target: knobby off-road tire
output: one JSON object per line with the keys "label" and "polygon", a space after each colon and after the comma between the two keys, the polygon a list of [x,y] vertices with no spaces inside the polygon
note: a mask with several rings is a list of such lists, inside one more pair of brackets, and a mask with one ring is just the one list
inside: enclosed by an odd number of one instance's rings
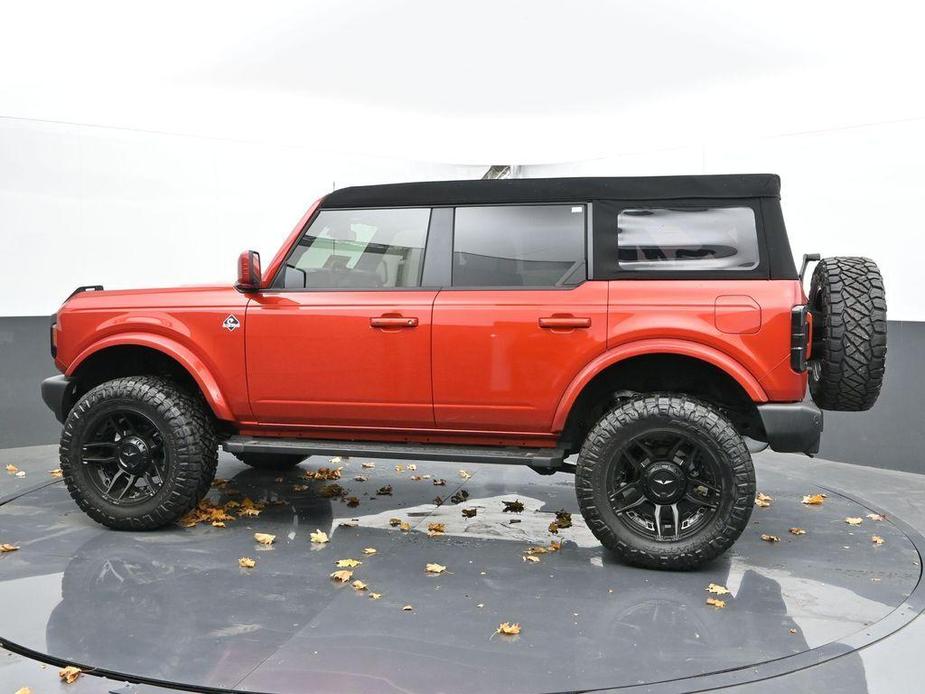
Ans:
{"label": "knobby off-road tire", "polygon": [[295,454],[240,453],[234,453],[234,457],[248,465],[256,469],[274,471],[280,471],[292,468],[305,460],[307,456]]}
{"label": "knobby off-road tire", "polygon": [[[576,472],[576,490],[581,513],[592,532],[603,545],[627,563],[648,568],[682,570],[694,568],[720,555],[731,546],[744,530],[750,518],[755,498],[755,476],[751,457],[742,438],[727,418],[708,404],[682,395],[654,394],[635,398],[608,412],[590,431],[580,452]],[[622,462],[634,441],[645,440],[651,434],[657,436],[678,436],[691,441],[690,448],[700,447],[705,460],[709,459],[717,490],[714,500],[716,507],[691,534],[675,539],[656,539],[642,536],[625,514],[618,515],[617,503],[612,501],[614,472],[625,466]],[[641,471],[652,470],[648,465],[669,465],[657,460],[640,467]],[[689,469],[694,469],[695,456]]]}
{"label": "knobby off-road tire", "polygon": [[[106,382],[88,391],[72,409],[65,423],[60,442],[60,464],[68,491],[82,510],[99,523],[115,529],[136,530],[154,529],[171,524],[189,512],[207,492],[214,477],[217,463],[216,437],[210,416],[201,398],[186,391],[170,379],[145,375],[125,377]],[[103,421],[123,417],[127,414],[136,421],[145,421],[154,428],[156,441],[147,443],[157,446],[163,477],[159,485],[151,488],[149,496],[130,502],[116,502],[101,489],[93,462],[83,462],[87,456],[85,447],[94,431],[99,431]],[[118,459],[119,437],[116,433],[116,442],[114,451]]]}
{"label": "knobby off-road tire", "polygon": [[809,367],[809,381],[812,398],[821,409],[838,411],[866,411],[874,405],[880,392],[884,375],[887,345],[886,301],[882,276],[876,264],[870,259],[859,257],[837,257],[820,260],[812,275],[809,303],[813,317],[813,350]]}

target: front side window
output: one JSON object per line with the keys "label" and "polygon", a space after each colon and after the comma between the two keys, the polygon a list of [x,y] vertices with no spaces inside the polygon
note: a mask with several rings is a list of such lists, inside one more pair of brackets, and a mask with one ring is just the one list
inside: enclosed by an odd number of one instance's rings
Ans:
{"label": "front side window", "polygon": [[585,280],[585,205],[537,205],[527,206],[460,207],[455,211],[452,281],[453,287],[550,287],[576,285]]}
{"label": "front side window", "polygon": [[284,269],[283,284],[285,288],[354,289],[420,287],[425,245],[430,215],[430,208],[402,209],[321,210],[289,258]]}
{"label": "front side window", "polygon": [[642,271],[743,271],[755,269],[759,263],[758,241],[754,211],[749,207],[706,207],[677,209],[666,208],[624,209],[619,213],[617,223],[619,266],[621,270]]}

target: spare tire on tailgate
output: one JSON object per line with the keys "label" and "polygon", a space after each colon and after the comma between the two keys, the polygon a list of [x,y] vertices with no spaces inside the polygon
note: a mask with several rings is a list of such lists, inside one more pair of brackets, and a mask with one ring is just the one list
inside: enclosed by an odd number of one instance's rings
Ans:
{"label": "spare tire on tailgate", "polygon": [[861,257],[837,257],[821,259],[812,275],[809,304],[813,319],[813,339],[809,372],[809,381],[812,398],[821,409],[839,411],[861,411],[870,409],[876,401],[881,388],[885,367],[887,325],[885,292],[881,274],[874,261]]}

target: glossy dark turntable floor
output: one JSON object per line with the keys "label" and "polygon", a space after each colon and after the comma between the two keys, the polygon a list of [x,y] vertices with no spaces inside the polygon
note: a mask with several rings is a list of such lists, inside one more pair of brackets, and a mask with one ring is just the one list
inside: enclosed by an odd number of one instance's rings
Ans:
{"label": "glossy dark turntable floor", "polygon": [[[25,456],[18,464],[8,451],[3,459],[27,470],[25,479],[0,473],[0,540],[21,548],[0,556],[0,636],[8,647],[144,680],[259,691],[445,692],[585,690],[645,685],[672,691],[740,684],[837,661],[844,681],[864,686],[864,664],[853,652],[897,632],[925,607],[919,593],[921,535],[901,520],[870,520],[869,513],[884,511],[810,480],[813,462],[781,456],[758,456],[759,490],[775,498],[770,508],[756,508],[751,525],[730,554],[706,568],[686,574],[631,569],[609,558],[581,522],[569,475],[542,477],[524,468],[466,465],[471,478],[463,480],[454,464],[419,463],[415,471],[396,472],[394,462],[348,460],[338,483],[359,500],[358,507],[322,496],[326,481],[307,481],[303,473],[331,464],[316,457],[284,475],[257,472],[224,457],[218,475],[229,483],[213,489],[210,497],[218,503],[248,498],[265,506],[258,516],[237,518],[221,529],[207,524],[148,533],[115,532],[96,525],[77,510],[61,484],[48,477],[55,460]],[[573,512],[573,527],[560,531],[561,550],[526,561],[528,547],[550,543],[549,525],[560,508]],[[330,580],[337,559],[360,559],[352,578],[368,584],[364,591]],[[729,588],[723,610],[706,605],[710,582]],[[494,634],[500,622],[519,622],[523,631],[516,638]],[[803,505],[802,495],[827,492],[822,506]],[[254,532],[275,534],[276,543],[264,547],[254,541]],[[517,499],[525,505],[522,513],[505,512],[503,502]],[[331,537],[326,545],[313,544],[308,536],[317,529]],[[427,562],[446,566],[443,574],[427,574]],[[431,523],[443,523],[444,535],[428,535]],[[393,517],[410,523],[408,532],[389,524]],[[238,559],[255,558],[254,569],[240,569]],[[463,518],[461,508],[477,508],[475,518]],[[844,522],[847,517],[863,518],[859,527]],[[778,536],[781,542],[764,542],[762,534]],[[393,494],[376,494],[386,484]]]}

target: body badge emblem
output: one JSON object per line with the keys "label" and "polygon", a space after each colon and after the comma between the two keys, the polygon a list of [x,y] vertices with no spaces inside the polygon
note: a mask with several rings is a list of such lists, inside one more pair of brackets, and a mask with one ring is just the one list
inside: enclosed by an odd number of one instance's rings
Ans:
{"label": "body badge emblem", "polygon": [[239,327],[240,327],[240,321],[232,314],[227,317],[222,323],[222,327],[229,331],[233,331]]}

